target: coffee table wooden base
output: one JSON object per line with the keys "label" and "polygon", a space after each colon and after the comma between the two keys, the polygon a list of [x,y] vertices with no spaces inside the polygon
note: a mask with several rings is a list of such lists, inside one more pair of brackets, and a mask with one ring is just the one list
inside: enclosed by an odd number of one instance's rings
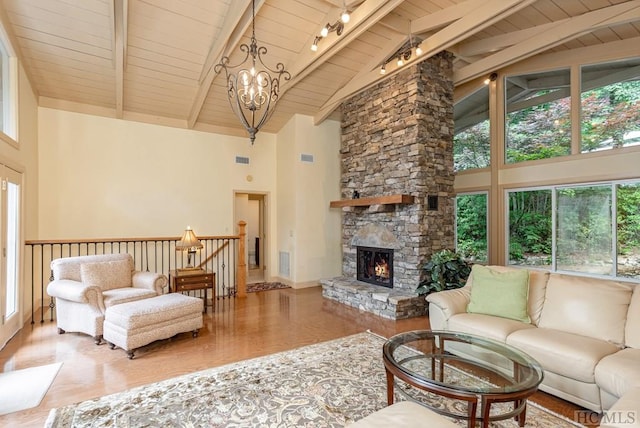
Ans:
{"label": "coffee table wooden base", "polygon": [[[520,427],[524,427],[526,419],[527,398],[536,392],[543,375],[540,365],[529,356],[514,348],[496,341],[461,333],[430,331],[425,330],[399,334],[388,340],[383,349],[383,357],[386,373],[388,406],[395,402],[396,381],[401,381],[418,390],[425,391],[449,399],[467,402],[467,414],[451,412],[431,406],[414,396],[403,388],[398,388],[398,392],[409,398],[442,415],[468,421],[469,428],[474,428],[477,422],[481,422],[482,427],[489,427],[490,422],[514,418]],[[508,372],[493,369],[484,362],[467,358],[446,352],[444,344],[449,342],[488,350],[512,365],[512,370]],[[482,370],[491,375],[495,375],[504,385],[500,386],[485,382],[477,386],[470,383],[457,381],[455,376],[476,376],[458,368],[454,369],[457,363],[469,366],[473,371]],[[492,415],[491,410],[494,403],[513,403],[512,408],[501,413]],[[459,374],[451,377],[450,370]]]}
{"label": "coffee table wooden base", "polygon": [[[513,396],[497,397],[480,397],[480,405],[482,416],[477,418],[479,397],[475,395],[444,393],[440,390],[416,384],[399,376],[398,378],[419,389],[423,390],[453,399],[465,401],[468,403],[468,411],[466,416],[446,412],[439,409],[433,408],[419,401],[407,396],[410,400],[419,402],[437,413],[454,418],[468,420],[468,428],[474,428],[477,422],[481,420],[483,428],[488,428],[490,422],[512,418],[517,421],[520,427],[524,427],[526,422],[526,406],[527,402],[526,398],[534,393],[535,391],[530,392],[521,398],[514,398]],[[389,368],[386,367],[387,389],[387,402],[389,406],[395,403],[395,377],[393,373]],[[514,402],[514,409],[508,412],[494,416],[490,416],[491,408],[492,403]]]}

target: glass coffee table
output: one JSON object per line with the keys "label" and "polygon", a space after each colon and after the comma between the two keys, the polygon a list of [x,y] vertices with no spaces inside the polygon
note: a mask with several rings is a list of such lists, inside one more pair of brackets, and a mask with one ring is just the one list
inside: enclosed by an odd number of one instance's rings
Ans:
{"label": "glass coffee table", "polygon": [[[398,385],[398,391],[409,399],[416,401],[445,416],[467,420],[470,428],[480,421],[483,427],[488,427],[491,421],[515,418],[521,428],[525,423],[527,398],[536,391],[543,378],[543,371],[538,362],[524,352],[501,342],[469,334],[447,331],[418,330],[399,334],[387,340],[383,347],[383,358],[387,379],[387,399],[390,406],[394,401],[394,388]],[[437,406],[427,397],[430,393],[444,398],[436,400]],[[497,406],[491,407],[495,403],[514,403]],[[466,403],[466,411],[458,403]]]}

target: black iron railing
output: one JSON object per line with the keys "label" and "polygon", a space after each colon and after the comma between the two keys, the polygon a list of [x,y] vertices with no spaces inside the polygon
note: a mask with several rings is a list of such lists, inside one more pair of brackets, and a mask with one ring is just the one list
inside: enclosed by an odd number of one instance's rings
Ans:
{"label": "black iron railing", "polygon": [[[85,255],[127,253],[132,255],[136,270],[162,273],[168,277],[171,270],[184,267],[187,259],[186,253],[175,249],[179,237],[169,237],[167,238],[122,238],[74,240],[31,240],[25,242],[24,267],[24,284],[31,286],[31,324],[39,317],[40,322],[44,322],[47,311],[50,321],[54,319],[55,302],[46,294],[46,287],[53,278],[50,266],[51,261],[58,258]],[[204,247],[196,253],[194,266],[195,265],[216,273],[216,299],[236,297],[238,289],[236,273],[240,264],[244,265],[244,255],[240,256],[240,238],[244,239],[244,234],[236,236],[198,236]],[[243,274],[239,280],[243,281]],[[244,290],[244,284],[240,287]]]}

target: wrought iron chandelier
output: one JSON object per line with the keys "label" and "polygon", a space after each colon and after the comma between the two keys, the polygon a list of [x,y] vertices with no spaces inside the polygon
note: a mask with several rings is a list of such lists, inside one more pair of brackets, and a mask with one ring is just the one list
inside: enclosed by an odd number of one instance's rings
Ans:
{"label": "wrought iron chandelier", "polygon": [[255,0],[252,0],[252,34],[250,44],[240,44],[240,51],[244,52],[245,56],[242,62],[233,66],[229,64],[229,56],[224,56],[219,63],[215,65],[214,70],[217,75],[224,69],[227,82],[227,94],[232,110],[239,119],[249,135],[252,144],[254,143],[256,134],[272,115],[279,97],[280,87],[280,78],[287,82],[292,77],[285,69],[284,65],[280,62],[276,64],[275,69],[268,67],[263,61],[262,56],[267,53],[267,48],[263,46],[258,46],[255,34]]}

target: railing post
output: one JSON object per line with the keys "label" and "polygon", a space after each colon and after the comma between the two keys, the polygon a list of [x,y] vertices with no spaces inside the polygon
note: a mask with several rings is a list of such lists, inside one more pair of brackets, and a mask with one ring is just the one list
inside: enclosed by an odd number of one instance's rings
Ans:
{"label": "railing post", "polygon": [[246,222],[241,220],[238,224],[239,228],[238,262],[237,271],[237,297],[246,297],[246,278],[247,266],[245,257],[246,229]]}

